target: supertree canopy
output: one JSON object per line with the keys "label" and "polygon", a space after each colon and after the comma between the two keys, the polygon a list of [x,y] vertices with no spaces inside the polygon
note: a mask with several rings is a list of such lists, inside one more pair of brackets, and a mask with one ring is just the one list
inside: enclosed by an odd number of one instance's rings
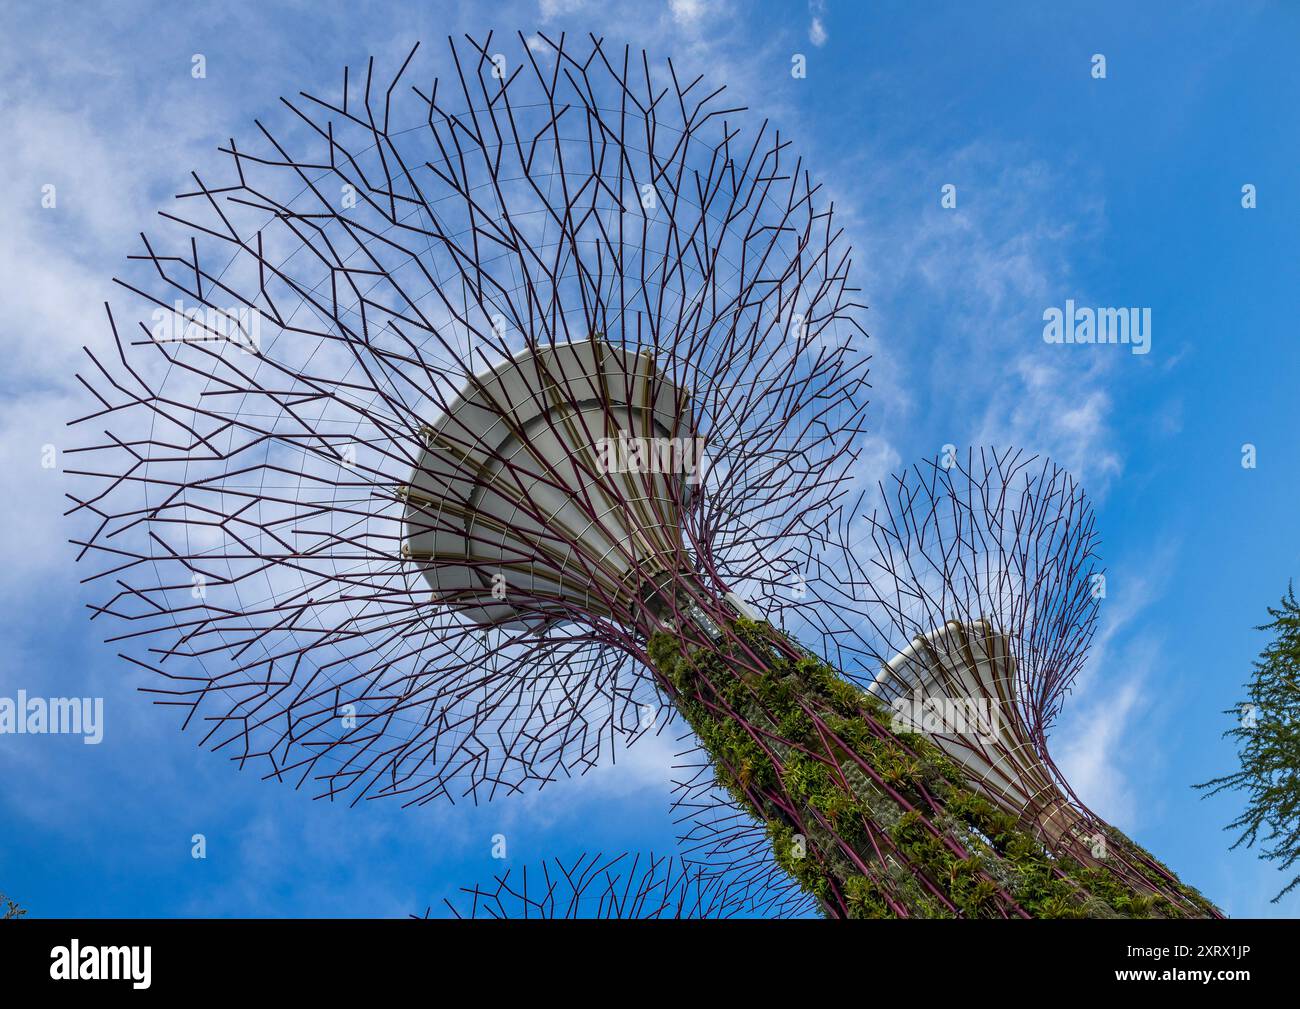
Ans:
{"label": "supertree canopy", "polygon": [[709,88],[626,48],[540,36],[502,47],[490,37],[450,44],[433,72],[414,49],[393,77],[345,72],[338,92],[285,99],[284,125],[227,147],[221,176],[197,175],[119,284],[138,299],[139,320],[108,311],[116,349],[91,355],[71,511],[101,619],[125,658],[153,674],[153,694],[227,757],[330,798],[477,801],[579,775],[677,717],[690,738],[675,801],[683,832],[680,859],[561,861],[449,904],[457,914],[793,914],[977,917],[1215,915],[1215,908],[1079,803],[1047,754],[1047,732],[1085,656],[1096,618],[1096,531],[1083,492],[1054,465],[1013,451],[971,453],[915,467],[865,499],[857,465],[868,389],[863,314],[831,203],[780,134]]}

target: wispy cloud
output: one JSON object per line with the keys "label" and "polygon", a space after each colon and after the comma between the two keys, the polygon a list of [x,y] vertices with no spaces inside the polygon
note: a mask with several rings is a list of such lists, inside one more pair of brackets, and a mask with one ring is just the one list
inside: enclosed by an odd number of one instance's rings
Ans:
{"label": "wispy cloud", "polygon": [[1051,740],[1051,751],[1062,772],[1086,804],[1105,819],[1131,831],[1159,813],[1160,796],[1151,792],[1153,771],[1151,755],[1163,749],[1158,740],[1168,725],[1156,684],[1163,681],[1161,637],[1146,622],[1143,615],[1157,605],[1178,555],[1174,544],[1166,543],[1150,551],[1141,570],[1123,568],[1107,572],[1108,597],[1102,601],[1100,626],[1086,665],[1063,709],[1062,724]]}
{"label": "wispy cloud", "polygon": [[824,46],[829,39],[829,35],[825,25],[825,0],[810,0],[809,9],[811,19],[808,30],[809,42],[818,47]]}

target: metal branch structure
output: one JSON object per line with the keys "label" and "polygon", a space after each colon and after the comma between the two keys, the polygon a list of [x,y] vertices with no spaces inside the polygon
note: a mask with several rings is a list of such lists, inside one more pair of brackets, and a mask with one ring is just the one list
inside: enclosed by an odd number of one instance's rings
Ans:
{"label": "metal branch structure", "polygon": [[695,744],[682,755],[676,767],[671,809],[680,832],[677,839],[682,862],[700,872],[704,878],[719,880],[731,899],[742,903],[746,916],[782,919],[816,917],[820,909],[818,901],[774,860],[767,826],[730,798],[718,784],[714,764],[707,750]]}
{"label": "metal branch structure", "polygon": [[[457,918],[622,919],[687,918],[723,919],[752,916],[753,906],[744,889],[736,890],[716,874],[674,856],[605,855],[581,855],[569,861],[554,859],[536,866],[507,871],[495,878],[491,886],[464,887],[455,897],[444,898],[446,915]],[[434,916],[431,907],[424,917]]]}
{"label": "metal branch structure", "polygon": [[[686,862],[619,876],[647,899],[617,904],[620,913],[730,912],[980,916],[1216,914],[1204,900],[1082,808],[1046,755],[1046,733],[1085,654],[1095,618],[1092,513],[1063,473],[1013,452],[915,470],[883,489],[884,509],[867,516],[854,492],[868,389],[862,305],[850,281],[851,251],[824,194],[781,135],[702,83],[600,40],[518,36],[518,44],[450,40],[435,75],[411,52],[393,77],[345,72],[338,92],[284,99],[285,124],[226,147],[222,176],[195,176],[118,282],[138,319],[109,308],[113,347],[90,354],[70,508],[98,620],[126,659],[151,675],[150,692],[229,759],[335,800],[481,801],[579,775],[680,715],[702,747],[679,787]],[[1007,715],[973,744],[961,725],[900,719],[896,701],[952,695],[1002,704]],[[491,892],[501,907],[539,910],[539,899],[502,878]],[[554,911],[573,912],[590,889],[583,866]],[[1118,853],[1094,851],[1101,831]]]}
{"label": "metal branch structure", "polygon": [[676,805],[689,828],[682,836],[684,851],[725,867],[738,882],[764,871],[751,858],[764,842],[774,843],[779,863],[833,915],[942,916],[1217,916],[1220,912],[1152,856],[1082,805],[1050,756],[1047,735],[1087,655],[1104,589],[1093,512],[1079,485],[1056,465],[1020,452],[984,450],[922,463],[878,488],[876,509],[845,508],[834,531],[813,545],[796,635],[739,620],[734,641],[711,649],[696,637],[681,649],[659,635],[655,660],[680,690],[679,704],[705,743],[712,767],[731,797],[710,796],[699,774],[683,783]]}
{"label": "metal branch structure", "polygon": [[883,504],[869,522],[871,551],[846,551],[832,609],[855,616],[835,649],[841,668],[875,670],[865,689],[890,704],[910,728],[931,734],[985,794],[1026,821],[1053,843],[1095,834],[1048,754],[1047,735],[1087,655],[1106,581],[1095,553],[1098,541],[1092,509],[1079,485],[1061,468],[1014,451],[970,453],[963,460],[954,456],[915,467],[879,489]]}

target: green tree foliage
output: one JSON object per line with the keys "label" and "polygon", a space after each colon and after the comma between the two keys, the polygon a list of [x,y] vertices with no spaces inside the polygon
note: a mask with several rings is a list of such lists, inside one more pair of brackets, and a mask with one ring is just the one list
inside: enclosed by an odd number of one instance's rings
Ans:
{"label": "green tree foliage", "polygon": [[[1249,795],[1246,810],[1225,829],[1241,831],[1233,847],[1259,845],[1266,859],[1279,862],[1279,870],[1286,871],[1300,861],[1300,607],[1291,584],[1279,607],[1267,610],[1273,620],[1258,627],[1275,635],[1254,665],[1254,678],[1246,685],[1247,699],[1237,707],[1226,711],[1237,719],[1237,726],[1224,734],[1237,742],[1240,770],[1195,786],[1212,796],[1226,790],[1243,790]],[[1299,873],[1272,900],[1276,902],[1300,884]]]}
{"label": "green tree foliage", "polygon": [[27,913],[25,909],[19,906],[16,902],[9,898],[4,894],[0,892],[0,918],[5,920],[18,919]]}

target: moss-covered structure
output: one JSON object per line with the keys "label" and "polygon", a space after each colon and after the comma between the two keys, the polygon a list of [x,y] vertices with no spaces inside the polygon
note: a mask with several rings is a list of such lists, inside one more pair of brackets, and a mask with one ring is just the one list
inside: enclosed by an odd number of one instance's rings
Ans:
{"label": "moss-covered structure", "polygon": [[652,664],[712,759],[718,780],[741,807],[766,825],[776,860],[833,917],[1195,917],[1216,915],[1218,910],[1120,832],[1105,827],[1106,854],[1087,863],[1070,855],[1050,851],[1013,816],[967,786],[960,769],[923,735],[891,731],[888,709],[766,624],[742,619],[730,626],[720,643],[660,631],[647,642]]}

